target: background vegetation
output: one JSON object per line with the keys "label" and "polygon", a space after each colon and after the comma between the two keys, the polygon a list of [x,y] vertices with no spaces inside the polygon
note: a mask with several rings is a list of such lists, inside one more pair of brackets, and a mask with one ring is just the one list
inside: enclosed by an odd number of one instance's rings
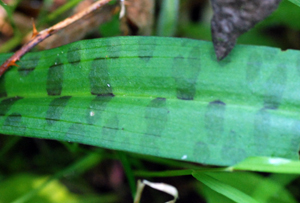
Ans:
{"label": "background vegetation", "polygon": [[[201,168],[202,166],[170,160],[114,151],[73,143],[0,135],[0,202],[106,202],[132,202],[132,196],[135,191],[135,183],[138,178],[146,178],[155,182],[163,182],[173,185],[179,190],[180,202],[246,202],[253,201],[246,199],[250,196],[258,202],[300,202],[299,192],[299,175],[241,172],[230,173],[226,172],[212,172],[217,168],[212,167],[211,172],[204,174],[198,173],[186,176],[177,176],[174,170],[182,169]],[[31,24],[31,18],[33,17],[39,29],[47,27],[63,19],[76,9],[80,1],[48,0],[42,1],[32,0],[3,1],[0,5],[6,8],[0,11],[0,52],[14,51],[30,36]],[[210,20],[212,13],[209,3],[204,0],[194,0],[157,2],[151,35],[183,37],[206,40],[211,40],[210,27]],[[282,49],[300,49],[300,15],[300,8],[287,0],[283,0],[277,11],[250,31],[239,38],[238,44],[251,44],[278,47]],[[85,28],[94,32],[86,32],[86,38],[105,37],[127,34],[117,14],[111,11],[111,19],[105,19],[99,26]],[[141,202],[164,202],[171,198],[167,195],[146,187]],[[62,34],[74,39],[79,37],[63,32]],[[151,173],[153,171],[166,171],[170,171],[160,174]]]}

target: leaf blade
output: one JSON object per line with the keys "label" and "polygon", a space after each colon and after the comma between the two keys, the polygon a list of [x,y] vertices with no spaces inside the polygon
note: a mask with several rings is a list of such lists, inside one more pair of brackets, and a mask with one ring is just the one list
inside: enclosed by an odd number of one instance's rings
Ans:
{"label": "leaf blade", "polygon": [[[1,133],[71,141],[80,143],[162,157],[224,166],[232,165],[250,156],[268,156],[298,159],[298,128],[299,124],[298,105],[300,98],[296,87],[300,85],[296,71],[299,52],[289,50],[285,52],[272,48],[248,46],[238,46],[231,57],[219,62],[212,57],[213,47],[211,43],[185,39],[148,37],[120,37],[114,38],[82,41],[48,51],[27,54],[21,61],[21,67],[11,69],[0,82],[0,93],[4,96],[0,103],[1,119],[0,117]],[[0,61],[4,60],[5,55],[1,55]],[[15,101],[16,96],[21,99]]]}

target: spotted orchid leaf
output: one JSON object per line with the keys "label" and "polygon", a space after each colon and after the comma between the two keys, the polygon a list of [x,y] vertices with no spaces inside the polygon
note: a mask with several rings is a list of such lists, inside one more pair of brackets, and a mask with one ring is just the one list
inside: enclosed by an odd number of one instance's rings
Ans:
{"label": "spotted orchid leaf", "polygon": [[[300,52],[291,50],[283,51],[274,48],[238,45],[226,59],[219,61],[215,58],[213,46],[210,42],[179,38],[147,37],[117,37],[112,38],[81,41],[50,50],[26,54],[18,63],[19,67],[11,68],[0,80],[0,133],[5,134],[76,142],[106,148],[206,164],[225,166],[236,164],[248,157],[259,156],[278,157],[297,160],[300,140],[300,116],[299,112],[300,96],[299,92],[300,82]],[[1,54],[0,62],[5,61],[9,54]]]}

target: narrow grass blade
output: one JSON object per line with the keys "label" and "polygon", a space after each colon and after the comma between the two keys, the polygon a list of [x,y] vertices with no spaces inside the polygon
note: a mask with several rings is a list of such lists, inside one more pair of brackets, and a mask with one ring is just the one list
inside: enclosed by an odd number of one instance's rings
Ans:
{"label": "narrow grass blade", "polygon": [[233,170],[242,170],[257,171],[264,172],[279,173],[300,174],[300,161],[293,160],[280,158],[260,157],[250,157],[232,167]]}
{"label": "narrow grass blade", "polygon": [[195,172],[197,173],[193,173],[193,175],[196,179],[204,184],[208,187],[217,192],[234,201],[239,203],[243,202],[252,203],[258,203],[258,201],[257,201],[250,196],[235,188],[210,176],[204,173],[199,173]]}
{"label": "narrow grass blade", "polygon": [[159,36],[174,36],[174,35],[176,31],[178,18],[179,6],[179,0],[162,0],[161,3],[161,9],[158,21],[157,34]]}

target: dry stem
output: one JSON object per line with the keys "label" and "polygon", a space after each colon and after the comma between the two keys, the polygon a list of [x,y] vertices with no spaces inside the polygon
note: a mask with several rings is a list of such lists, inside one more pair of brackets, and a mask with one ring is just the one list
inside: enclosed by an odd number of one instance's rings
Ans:
{"label": "dry stem", "polygon": [[99,0],[86,9],[62,21],[51,27],[40,32],[34,34],[31,40],[27,43],[19,50],[12,56],[1,65],[0,70],[0,78],[4,72],[11,66],[18,66],[16,63],[21,57],[36,45],[48,37],[52,35],[58,31],[65,28],[66,27],[94,11],[98,9],[104,5],[110,2],[112,0]]}

